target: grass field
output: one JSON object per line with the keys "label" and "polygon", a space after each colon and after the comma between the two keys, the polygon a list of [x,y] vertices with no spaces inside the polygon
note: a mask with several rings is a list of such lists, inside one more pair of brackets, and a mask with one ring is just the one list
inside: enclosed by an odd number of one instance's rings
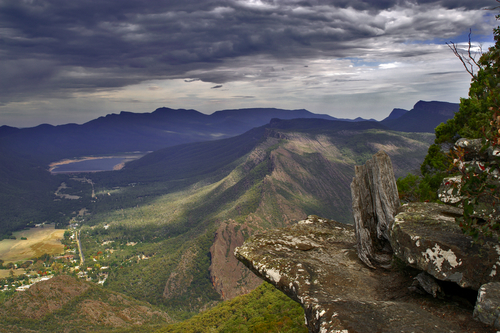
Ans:
{"label": "grass field", "polygon": [[[32,228],[28,230],[24,230],[13,233],[17,240],[5,239],[0,242],[0,259],[4,260],[6,263],[19,261],[41,256],[45,253],[52,255],[61,254],[64,252],[64,246],[60,241],[63,237],[65,230],[63,229],[55,229],[54,223],[49,225],[46,225],[42,228]],[[27,238],[26,240],[21,240],[21,236]]]}
{"label": "grass field", "polygon": [[[2,278],[6,278],[10,276],[10,274],[11,270],[7,269],[0,269],[0,279]],[[17,269],[13,270],[14,274],[14,276],[18,276],[23,274],[26,273],[26,270],[21,268],[22,269]]]}

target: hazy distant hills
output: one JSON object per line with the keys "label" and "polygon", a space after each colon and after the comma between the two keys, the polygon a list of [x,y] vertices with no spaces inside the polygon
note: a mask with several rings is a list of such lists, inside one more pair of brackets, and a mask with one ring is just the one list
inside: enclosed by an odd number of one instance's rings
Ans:
{"label": "hazy distant hills", "polygon": [[0,127],[0,145],[7,146],[12,150],[47,163],[61,158],[135,151],[152,151],[162,148],[190,142],[204,141],[230,137],[243,133],[255,127],[264,125],[274,118],[286,119],[301,118],[312,118],[335,119],[327,115],[318,115],[305,110],[257,109],[250,109],[219,111],[209,115],[204,114],[194,110],[160,108],[151,113],[141,113],[123,112],[98,118],[81,125],[71,124],[55,126],[44,124],[36,127],[19,129],[5,126]]}
{"label": "hazy distant hills", "polygon": [[[81,125],[71,124],[55,126],[44,124],[36,127],[20,129],[6,126],[0,127],[0,145],[27,158],[33,158],[45,164],[64,158],[135,151],[152,151],[162,148],[186,143],[212,140],[239,135],[253,128],[269,123],[272,118],[283,119],[312,118],[350,122],[363,122],[367,120],[358,118],[354,120],[337,119],[327,115],[315,114],[305,110],[288,110],[269,108],[261,108],[217,111],[209,116],[194,110],[160,108],[151,113],[141,113],[123,112],[98,118]],[[458,104],[442,102],[426,102],[420,101],[408,112],[396,108],[390,116],[379,123],[386,129],[411,132],[432,132],[438,124],[449,119],[458,108]]]}

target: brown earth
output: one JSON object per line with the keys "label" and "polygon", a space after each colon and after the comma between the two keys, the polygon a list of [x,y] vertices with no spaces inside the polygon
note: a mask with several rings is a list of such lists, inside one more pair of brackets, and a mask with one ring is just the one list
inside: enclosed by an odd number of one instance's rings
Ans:
{"label": "brown earth", "polygon": [[[64,252],[64,245],[60,242],[63,237],[65,230],[59,229],[54,229],[54,225],[46,225],[42,228],[33,228],[13,233],[18,238],[15,240],[8,239],[0,241],[0,258],[6,262],[12,262],[30,259],[34,257],[38,257],[46,253],[50,255],[56,255]],[[26,240],[21,240],[20,237],[26,237]]]}
{"label": "brown earth", "polygon": [[123,295],[107,290],[90,283],[68,276],[57,276],[49,280],[36,283],[26,291],[17,293],[0,307],[0,321],[3,327],[9,327],[7,331],[0,329],[0,332],[16,332],[20,331],[33,332],[30,328],[36,327],[36,331],[46,331],[69,332],[77,327],[76,331],[93,331],[97,329],[121,327],[131,327],[136,325],[163,324],[171,322],[170,318],[166,313],[153,309],[149,304],[136,301]]}

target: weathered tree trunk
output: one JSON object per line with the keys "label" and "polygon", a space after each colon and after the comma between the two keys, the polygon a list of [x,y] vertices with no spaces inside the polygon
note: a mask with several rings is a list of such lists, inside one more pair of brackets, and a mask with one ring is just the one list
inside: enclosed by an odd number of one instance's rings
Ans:
{"label": "weathered tree trunk", "polygon": [[371,160],[367,161],[365,165],[355,167],[355,177],[351,184],[352,205],[357,241],[358,256],[365,264],[372,268],[381,267],[390,267],[392,253],[392,249],[389,240],[389,231],[400,203],[392,163],[388,155],[384,151],[379,151]]}

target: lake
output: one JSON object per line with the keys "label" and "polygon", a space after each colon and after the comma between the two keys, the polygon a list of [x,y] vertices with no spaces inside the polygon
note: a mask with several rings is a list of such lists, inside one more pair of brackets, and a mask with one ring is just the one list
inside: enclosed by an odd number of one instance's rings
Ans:
{"label": "lake", "polygon": [[145,153],[135,153],[133,154],[116,156],[94,157],[84,157],[72,160],[64,160],[52,163],[50,166],[50,172],[54,174],[59,173],[67,173],[90,172],[109,171],[121,169],[125,163],[139,158],[145,155]]}

